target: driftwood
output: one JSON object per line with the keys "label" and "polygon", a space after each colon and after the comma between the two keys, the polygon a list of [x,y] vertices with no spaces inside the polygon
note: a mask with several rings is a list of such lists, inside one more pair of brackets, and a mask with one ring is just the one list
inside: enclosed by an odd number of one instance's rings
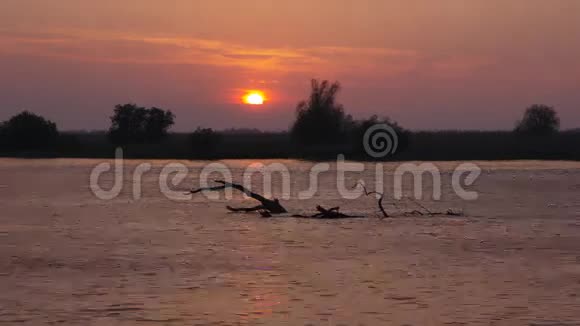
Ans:
{"label": "driftwood", "polygon": [[[229,206],[225,207],[232,212],[242,212],[246,213],[251,212],[258,212],[263,217],[271,217],[275,215],[287,213],[287,211],[280,203],[278,199],[271,200],[266,198],[259,194],[253,192],[241,185],[220,180],[216,180],[214,181],[220,185],[212,187],[199,188],[194,190],[190,190],[189,193],[194,194],[204,191],[219,191],[228,188],[235,189],[260,202],[260,205],[252,207],[247,207],[237,208]],[[319,205],[316,207],[317,213],[310,215],[292,215],[292,217],[306,218],[329,219],[354,218],[361,218],[365,216],[357,216],[341,213],[339,207],[335,207],[327,209]]]}
{"label": "driftwood", "polygon": [[368,192],[364,184],[360,183],[358,183],[356,184],[361,186],[363,190],[365,195],[368,196],[373,195],[377,195],[378,197],[378,206],[380,210],[383,215],[383,218],[388,218],[389,216],[385,210],[382,203],[384,198],[384,195],[385,194],[374,191]]}
{"label": "driftwood", "polygon": [[464,211],[459,210],[449,209],[447,211],[443,212],[436,212],[427,210],[427,213],[422,212],[418,210],[414,210],[409,212],[405,212],[404,211],[403,216],[427,216],[431,217],[440,216],[454,216],[458,217],[465,216],[463,212]]}
{"label": "driftwood", "polygon": [[[259,194],[253,192],[241,185],[220,180],[215,180],[219,185],[212,187],[199,188],[194,190],[190,190],[189,193],[194,194],[204,191],[218,191],[230,188],[237,190],[258,201],[260,205],[249,207],[234,208],[236,207],[226,206],[227,209],[232,212],[242,212],[246,213],[253,212],[257,212],[263,217],[269,218],[275,215],[283,214],[288,212],[280,203],[278,199],[268,199]],[[351,215],[345,214],[340,212],[340,207],[335,207],[327,209],[317,204],[316,209],[317,212],[311,215],[305,215],[299,214],[291,215],[291,217],[302,218],[329,219],[356,218],[363,218],[364,216]],[[463,212],[460,212],[450,209],[445,212],[433,212],[414,200],[413,202],[418,206],[426,212],[426,213],[419,210],[415,210],[410,212],[402,212],[403,216],[440,216],[444,215],[449,216],[463,216]],[[387,218],[391,217],[385,210],[383,204],[384,194],[376,191],[368,191],[362,182],[356,185],[361,186],[366,196],[376,195],[378,199],[378,207],[382,214],[382,218]]]}
{"label": "driftwood", "polygon": [[315,209],[319,212],[312,215],[302,215],[300,214],[292,215],[292,217],[300,218],[304,218],[327,219],[334,219],[355,218],[364,218],[364,216],[349,215],[340,212],[340,207],[335,207],[328,209],[326,209],[318,204]]}
{"label": "driftwood", "polygon": [[287,211],[280,203],[278,199],[271,200],[251,191],[239,184],[231,183],[221,180],[215,180],[216,183],[220,184],[219,186],[203,188],[189,191],[192,195],[203,191],[219,191],[224,189],[229,188],[235,189],[242,192],[248,196],[260,202],[262,204],[257,206],[248,208],[234,208],[227,205],[227,209],[234,212],[247,212],[260,211],[260,210],[269,212],[271,214],[278,214],[287,213]]}
{"label": "driftwood", "polygon": [[[444,212],[436,212],[432,211],[417,201],[411,199],[412,202],[424,211],[415,210],[408,212],[403,212],[402,215],[405,216],[428,216],[432,217],[437,216],[464,216],[464,212],[450,209]],[[366,196],[375,195],[378,197],[378,206],[384,218],[392,217],[385,211],[383,204],[384,194],[379,192],[374,191],[370,191],[370,192],[366,189],[365,185],[359,182],[356,186],[361,186]],[[393,201],[393,206],[398,209],[395,203]]]}

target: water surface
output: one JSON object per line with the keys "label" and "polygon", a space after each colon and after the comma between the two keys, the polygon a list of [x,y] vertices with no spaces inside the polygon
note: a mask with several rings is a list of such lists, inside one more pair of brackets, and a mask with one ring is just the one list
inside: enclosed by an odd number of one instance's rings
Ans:
{"label": "water surface", "polygon": [[[466,217],[401,217],[378,220],[374,198],[343,200],[336,190],[336,177],[331,173],[322,176],[319,190],[313,199],[283,201],[292,212],[311,212],[316,204],[342,207],[343,211],[370,216],[366,219],[347,220],[263,219],[252,214],[240,215],[226,213],[224,205],[250,205],[255,203],[238,196],[232,200],[207,201],[202,195],[187,201],[173,201],[160,194],[158,176],[165,161],[148,161],[154,168],[144,176],[141,200],[134,200],[129,175],[141,161],[127,161],[125,186],[120,196],[107,202],[96,198],[89,189],[89,173],[99,160],[31,160],[1,159],[0,170],[0,323],[32,325],[72,324],[77,325],[307,325],[580,325],[580,163],[523,161],[511,162],[477,162],[484,171],[471,190],[479,191],[479,200],[465,203],[452,191],[450,175],[459,162],[436,163],[442,172],[442,201],[423,199],[420,203],[432,211],[444,211],[449,208],[465,211]],[[283,161],[292,172],[292,193],[308,188],[307,173],[313,163]],[[419,209],[412,200],[394,201],[387,187],[386,208],[392,214]],[[190,168],[192,176],[174,189],[197,186],[196,176],[206,162],[182,162]],[[366,172],[347,174],[347,185],[363,178],[371,188],[374,184],[374,167],[369,164]],[[235,180],[241,181],[244,168],[254,161],[226,161]],[[392,173],[398,164],[390,163],[383,166],[385,184],[392,186]],[[406,178],[405,189],[410,190],[411,180]],[[275,187],[274,194],[281,195],[281,187]],[[110,174],[103,184],[113,183]],[[426,182],[426,197],[432,183]]]}

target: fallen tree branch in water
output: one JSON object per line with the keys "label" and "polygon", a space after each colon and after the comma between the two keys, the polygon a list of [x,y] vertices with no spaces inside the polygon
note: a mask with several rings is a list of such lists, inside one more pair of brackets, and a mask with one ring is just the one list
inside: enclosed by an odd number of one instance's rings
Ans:
{"label": "fallen tree branch in water", "polygon": [[[190,190],[189,193],[194,194],[204,191],[218,191],[230,188],[237,190],[258,201],[261,204],[253,207],[244,207],[238,208],[226,206],[227,210],[234,212],[242,212],[244,213],[257,212],[263,217],[269,218],[275,215],[283,214],[288,212],[280,203],[278,199],[268,199],[261,195],[253,192],[241,185],[220,180],[215,180],[219,185],[211,187],[207,187]],[[320,205],[316,205],[316,213],[309,215],[295,214],[290,217],[302,218],[325,219],[362,218],[366,216],[350,215],[340,212],[340,207],[334,207],[327,209]],[[441,213],[431,211],[416,201],[412,201],[418,206],[427,212],[426,214],[418,210],[408,212],[404,212],[402,216],[426,216],[440,216],[444,215],[451,216],[463,216],[463,212],[458,212],[451,209]],[[384,218],[392,217],[386,211],[383,206],[384,194],[376,191],[368,191],[363,183],[356,183],[361,186],[366,196],[376,195],[378,199],[378,206]]]}
{"label": "fallen tree branch in water", "polygon": [[[258,212],[263,217],[273,217],[271,216],[286,213],[288,212],[280,203],[278,199],[271,200],[266,198],[259,194],[253,192],[241,185],[220,180],[215,180],[216,183],[221,184],[217,186],[200,188],[194,190],[190,190],[189,193],[194,194],[204,191],[219,191],[228,188],[235,189],[260,202],[260,205],[244,208],[237,208],[229,206],[225,207],[232,212],[242,212],[246,213],[253,212]],[[341,213],[339,207],[335,207],[327,209],[319,205],[315,207],[318,213],[311,215],[292,215],[292,217],[326,219],[355,218],[361,218],[365,216],[357,216]]]}
{"label": "fallen tree branch in water", "polygon": [[[451,209],[451,208],[444,212],[435,212],[429,209],[417,201],[410,199],[415,205],[421,208],[424,212],[418,210],[414,210],[410,212],[402,212],[403,216],[459,216],[464,216],[463,211],[459,210],[459,211]],[[384,218],[392,217],[385,211],[383,204],[384,194],[376,191],[368,191],[363,183],[360,182],[355,185],[357,186],[361,186],[366,196],[374,195],[378,196],[378,206]],[[397,205],[393,201],[393,206],[398,209]]]}
{"label": "fallen tree branch in water", "polygon": [[382,203],[384,198],[384,195],[385,194],[374,191],[368,192],[364,184],[359,182],[358,184],[357,182],[357,186],[361,186],[363,190],[365,195],[368,196],[373,195],[373,194],[378,196],[378,206],[380,210],[383,215],[383,218],[387,218],[390,217],[385,210]]}
{"label": "fallen tree branch in water", "polygon": [[414,210],[409,212],[402,212],[403,216],[411,217],[414,216],[427,216],[431,217],[440,216],[455,216],[460,217],[465,216],[463,211],[459,210],[455,210],[451,208],[444,212],[438,212],[428,211],[428,213],[424,213],[418,210]]}
{"label": "fallen tree branch in water", "polygon": [[[410,199],[413,203],[421,208],[425,211],[426,211],[428,215],[434,215],[434,213],[428,209],[423,205],[421,204],[417,201]],[[425,214],[420,214],[423,215]]]}
{"label": "fallen tree branch in water", "polygon": [[260,202],[261,205],[249,208],[234,208],[227,206],[228,210],[236,212],[249,212],[263,210],[268,212],[271,214],[278,214],[287,213],[287,211],[280,203],[278,199],[271,200],[266,198],[259,194],[253,192],[241,185],[227,182],[222,180],[215,180],[215,182],[222,185],[212,187],[200,188],[195,190],[191,190],[190,193],[195,194],[204,191],[219,191],[224,189],[229,188],[235,189],[242,192],[248,196]]}
{"label": "fallen tree branch in water", "polygon": [[333,219],[354,218],[364,218],[365,216],[348,215],[340,212],[340,207],[335,207],[328,209],[326,209],[318,204],[315,209],[319,212],[312,215],[299,215],[301,214],[292,215],[292,217],[303,218],[326,219]]}

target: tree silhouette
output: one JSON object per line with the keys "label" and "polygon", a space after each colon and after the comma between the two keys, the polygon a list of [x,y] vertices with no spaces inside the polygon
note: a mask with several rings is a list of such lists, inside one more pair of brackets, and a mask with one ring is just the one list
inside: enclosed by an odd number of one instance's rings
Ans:
{"label": "tree silhouette", "polygon": [[517,123],[515,130],[517,133],[536,135],[543,135],[552,134],[558,132],[560,127],[560,120],[554,108],[546,105],[533,105],[525,110],[523,119]]}
{"label": "tree silhouette", "polygon": [[47,149],[56,144],[59,134],[55,123],[33,113],[26,111],[21,112],[0,125],[0,144],[2,149],[11,150],[30,150]]}
{"label": "tree silhouette", "polygon": [[388,117],[380,118],[376,115],[374,115],[369,118],[361,120],[354,121],[351,133],[352,140],[355,153],[359,155],[365,154],[365,150],[364,145],[365,145],[364,136],[374,125],[386,125],[392,128],[395,133],[396,139],[387,140],[397,144],[396,152],[391,154],[399,153],[405,150],[408,145],[409,139],[409,131],[400,126],[397,122],[392,120]]}
{"label": "tree silhouette", "polygon": [[300,102],[297,107],[297,118],[291,129],[291,136],[294,142],[301,145],[339,144],[344,142],[348,134],[348,129],[352,123],[352,119],[350,115],[346,115],[342,105],[336,103],[336,97],[341,88],[339,82],[330,83],[326,80],[321,82],[314,79],[311,82],[311,92],[308,100]]}
{"label": "tree silhouette", "polygon": [[125,104],[115,106],[114,114],[111,118],[112,124],[109,131],[109,138],[112,143],[119,145],[133,143],[152,143],[157,142],[164,138],[167,134],[167,130],[174,124],[174,114],[170,111],[166,111],[155,107],[148,109],[132,104]]}
{"label": "tree silhouette", "polygon": [[174,124],[174,120],[175,116],[171,111],[165,111],[159,108],[153,107],[146,112],[146,116],[145,133],[146,141],[151,142],[155,142],[163,138],[167,135],[167,130]]}

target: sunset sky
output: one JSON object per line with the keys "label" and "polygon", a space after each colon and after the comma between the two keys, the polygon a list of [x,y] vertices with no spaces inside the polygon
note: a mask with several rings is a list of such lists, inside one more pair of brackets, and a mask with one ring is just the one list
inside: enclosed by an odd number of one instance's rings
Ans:
{"label": "sunset sky", "polygon": [[[552,105],[558,110],[564,128],[580,127],[580,1],[576,0],[280,0],[211,1],[183,0],[0,0],[0,121],[24,109],[44,115],[66,130],[107,129],[114,104],[130,102],[170,109],[177,115],[175,130],[187,131],[199,126],[218,128],[245,127],[273,130],[286,129],[293,120],[296,103],[307,96],[310,78],[338,80],[344,85],[339,100],[355,118],[373,114],[388,115],[410,129],[510,129],[526,107],[537,102]],[[266,105],[252,106],[242,103],[241,98],[250,89],[263,91],[267,98]]]}

